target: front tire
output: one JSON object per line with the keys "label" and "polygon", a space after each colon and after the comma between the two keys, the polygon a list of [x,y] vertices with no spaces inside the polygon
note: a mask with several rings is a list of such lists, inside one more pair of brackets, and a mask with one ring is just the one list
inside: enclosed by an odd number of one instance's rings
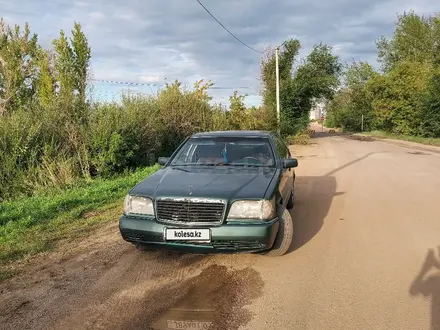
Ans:
{"label": "front tire", "polygon": [[287,253],[292,243],[293,239],[293,222],[290,214],[288,210],[281,206],[279,221],[279,227],[278,232],[273,245],[272,249],[265,253],[265,255],[270,256],[281,256]]}

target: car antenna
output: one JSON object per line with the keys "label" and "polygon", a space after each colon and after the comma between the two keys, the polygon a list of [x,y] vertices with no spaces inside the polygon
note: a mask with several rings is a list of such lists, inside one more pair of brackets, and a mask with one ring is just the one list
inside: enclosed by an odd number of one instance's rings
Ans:
{"label": "car antenna", "polygon": [[227,156],[227,144],[225,141],[225,146],[221,153],[223,155],[223,159],[224,163],[228,163]]}

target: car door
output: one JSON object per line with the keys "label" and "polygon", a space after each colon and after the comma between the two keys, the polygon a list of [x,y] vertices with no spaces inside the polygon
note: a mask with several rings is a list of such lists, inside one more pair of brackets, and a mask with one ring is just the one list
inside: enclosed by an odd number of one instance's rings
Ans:
{"label": "car door", "polygon": [[[291,175],[291,171],[288,169],[281,168],[281,175],[279,187],[280,194],[282,195],[283,200],[283,204],[285,207],[290,197],[292,187],[290,181]],[[274,135],[274,140],[277,154],[280,160],[281,161],[289,156],[289,152],[285,144],[279,135]],[[282,162],[281,165],[282,167]]]}
{"label": "car door", "polygon": [[[290,168],[289,170],[288,168],[286,172],[288,176],[288,185],[290,185],[289,191],[293,191],[294,180],[295,174],[295,170],[294,168]],[[286,150],[286,158],[292,158],[292,156],[289,149],[287,145],[282,138],[281,140]],[[289,196],[290,198],[290,193]]]}

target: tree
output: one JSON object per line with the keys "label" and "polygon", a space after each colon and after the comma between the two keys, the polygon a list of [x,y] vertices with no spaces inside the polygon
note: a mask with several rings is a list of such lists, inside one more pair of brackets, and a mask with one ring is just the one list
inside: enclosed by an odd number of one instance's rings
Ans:
{"label": "tree", "polygon": [[37,94],[40,104],[46,107],[49,106],[54,99],[55,94],[54,93],[55,91],[54,70],[52,57],[50,52],[43,49],[39,49],[38,54],[38,61],[39,71],[37,80],[36,85],[36,90]]}
{"label": "tree", "polygon": [[54,76],[56,84],[56,91],[59,97],[58,99],[63,105],[60,110],[65,112],[65,115],[75,122],[84,124],[87,120],[86,101],[86,94],[87,82],[89,71],[89,63],[91,54],[87,39],[82,31],[79,23],[75,22],[72,32],[72,36],[69,40],[62,29],[58,39],[53,40],[56,55],[55,68],[55,72]]}
{"label": "tree", "polygon": [[372,106],[373,95],[368,90],[367,85],[377,74],[372,66],[365,62],[353,62],[347,69],[345,73],[345,85],[348,90],[349,100],[350,101],[346,106],[346,111],[344,119],[344,126],[352,130],[359,131],[362,129],[362,116],[363,118],[364,125],[363,129],[366,130],[373,127],[374,121],[373,119]]}
{"label": "tree", "polygon": [[57,91],[59,95],[63,96],[69,100],[73,99],[73,92],[75,84],[74,81],[75,77],[74,62],[74,56],[73,51],[63,30],[61,30],[59,38],[53,40],[53,45],[56,53],[55,76],[56,81],[57,85]]}
{"label": "tree", "polygon": [[325,125],[328,127],[342,127],[340,128],[351,130],[353,121],[352,117],[351,109],[352,111],[351,102],[351,91],[347,88],[343,88],[337,92],[332,100],[328,103],[327,112],[325,120]]}
{"label": "tree", "polygon": [[38,73],[37,61],[38,43],[38,36],[35,34],[31,34],[29,25],[26,23],[22,32],[19,25],[15,25],[14,29],[6,25],[4,21],[0,17],[0,115],[9,111],[13,111],[23,107],[31,100],[35,90],[35,79]]}
{"label": "tree", "polygon": [[68,39],[63,30],[60,31],[60,35],[58,39],[53,40],[53,44],[56,52],[56,79],[58,83],[60,95],[70,98],[77,94],[79,99],[83,104],[85,102],[86,90],[91,52],[87,39],[81,29],[81,25],[75,21],[72,33],[72,38]]}
{"label": "tree", "polygon": [[309,117],[309,113],[315,99],[331,100],[339,84],[339,78],[342,68],[338,56],[333,55],[331,46],[323,44],[319,44],[314,46],[312,50],[297,69],[294,75],[290,91],[290,100],[293,111],[289,114],[291,121],[299,126],[296,130],[303,128],[308,125]]}
{"label": "tree", "polygon": [[336,89],[339,85],[339,77],[342,70],[342,66],[339,61],[339,57],[332,54],[332,47],[324,44],[319,44],[314,46],[312,50],[305,60],[302,65],[298,67],[297,71],[294,77],[294,87],[298,94],[306,96],[308,99],[319,98],[332,99]]}
{"label": "tree", "polygon": [[377,75],[372,66],[365,62],[355,62],[345,68],[343,85],[336,93],[334,99],[330,101],[327,113],[326,124],[330,127],[341,127],[348,130],[360,131],[362,124],[362,115],[364,118],[364,129],[371,128],[373,118],[371,102],[372,102],[372,97],[367,88],[368,82]]}
{"label": "tree", "polygon": [[[280,107],[283,114],[291,114],[294,110],[291,95],[293,65],[295,58],[298,54],[300,47],[300,42],[296,39],[292,39],[285,42],[283,46],[279,51],[279,67],[280,89]],[[266,112],[271,113],[274,118],[276,118],[276,62],[275,55],[273,50],[268,50],[261,64],[261,79],[263,87],[262,91],[263,97],[263,105]]]}
{"label": "tree", "polygon": [[423,100],[428,80],[432,69],[432,65],[428,63],[423,63],[404,61],[398,63],[392,71],[385,75],[374,77],[368,84],[368,89],[373,97],[372,102],[373,113],[375,117],[376,127],[390,132],[409,135],[418,135],[421,131],[421,117],[423,109]]}
{"label": "tree", "polygon": [[433,16],[422,16],[418,15],[413,11],[405,12],[397,17],[397,22],[395,31],[391,39],[381,37],[377,43],[378,53],[378,61],[381,63],[383,72],[390,72],[399,62],[406,61],[417,62],[421,63],[428,62],[432,62],[436,59],[440,59],[439,50],[440,34],[439,19],[439,15]]}
{"label": "tree", "polygon": [[437,68],[428,82],[427,91],[425,98],[423,102],[423,110],[421,120],[422,135],[429,137],[440,137],[440,68]]}
{"label": "tree", "polygon": [[82,31],[81,26],[78,22],[74,22],[74,27],[72,31],[72,38],[70,39],[72,47],[73,54],[74,87],[78,94],[81,103],[85,103],[86,97],[86,89],[89,71],[89,64],[91,57],[91,50],[88,45],[88,41],[85,35]]}
{"label": "tree", "polygon": [[[307,57],[303,60],[301,65],[293,73],[293,65],[300,48],[300,41],[293,39],[286,42],[280,51],[279,56],[280,88],[281,129],[282,134],[293,134],[306,127],[309,121],[309,112],[312,106],[314,99],[330,99],[334,96],[335,91],[339,84],[339,78],[342,67],[337,56],[333,55],[331,47],[322,43],[314,46],[312,50]],[[276,104],[276,87],[275,64],[275,57],[272,52],[268,52],[261,65],[261,74],[263,85],[263,103],[265,108],[270,110],[275,114]]]}
{"label": "tree", "polygon": [[363,114],[368,129],[378,129],[394,133],[409,135],[440,136],[439,96],[440,86],[440,27],[440,15],[421,16],[412,11],[398,16],[395,31],[390,39],[383,37],[377,42],[378,54],[378,59],[382,66],[382,74],[376,73],[368,63],[354,63],[346,70],[343,88],[338,93],[334,101],[330,103],[329,121],[333,124],[354,130],[360,130],[360,119]]}
{"label": "tree", "polygon": [[242,129],[246,129],[247,114],[246,113],[246,107],[244,103],[245,95],[238,95],[238,91],[234,91],[233,95],[229,97],[230,105],[229,118],[229,122],[232,128],[238,130]]}

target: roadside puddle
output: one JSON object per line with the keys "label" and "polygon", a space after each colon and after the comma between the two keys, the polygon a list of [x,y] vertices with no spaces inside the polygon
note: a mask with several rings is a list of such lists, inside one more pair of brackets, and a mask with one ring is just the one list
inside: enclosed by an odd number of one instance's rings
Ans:
{"label": "roadside puddle", "polygon": [[244,306],[248,305],[255,299],[262,295],[263,282],[259,273],[251,268],[236,270],[230,269],[224,266],[212,265],[203,270],[199,275],[181,282],[160,288],[148,295],[139,311],[123,328],[127,329],[136,328],[160,330],[171,329],[236,329],[248,323],[253,316]]}

